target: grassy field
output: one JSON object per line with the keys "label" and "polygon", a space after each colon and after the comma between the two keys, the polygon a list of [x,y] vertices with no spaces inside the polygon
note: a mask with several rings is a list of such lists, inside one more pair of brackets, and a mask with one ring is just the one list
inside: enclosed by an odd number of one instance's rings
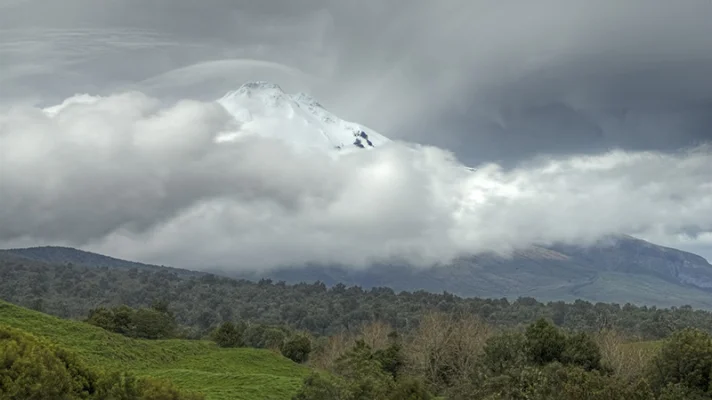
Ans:
{"label": "grassy field", "polygon": [[207,341],[167,340],[159,341],[134,340],[84,323],[57,318],[0,301],[0,324],[24,330],[38,336],[44,337],[65,348],[73,351],[83,358],[88,364],[105,368],[131,371],[137,374],[169,379],[181,388],[203,393],[209,399],[258,399],[273,400],[290,399],[300,386],[303,379],[310,370],[270,351],[254,349],[222,349]]}

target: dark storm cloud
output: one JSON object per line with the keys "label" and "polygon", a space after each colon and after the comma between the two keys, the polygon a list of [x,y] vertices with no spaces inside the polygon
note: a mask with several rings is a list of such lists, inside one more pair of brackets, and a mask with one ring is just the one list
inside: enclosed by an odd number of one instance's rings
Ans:
{"label": "dark storm cloud", "polygon": [[[443,259],[465,249],[517,246],[555,239],[585,240],[609,232],[638,233],[657,241],[711,254],[710,221],[702,217],[709,204],[709,148],[690,153],[675,150],[708,142],[712,131],[712,25],[712,1],[550,1],[509,3],[482,1],[308,1],[66,0],[61,2],[0,0],[0,200],[4,208],[1,236],[4,243],[63,240],[153,261],[212,257],[214,263],[243,256],[255,264],[331,259],[335,253],[354,264],[396,251],[422,250],[422,260]],[[433,145],[452,150],[463,163],[481,168],[469,178],[450,171],[445,157],[386,150],[374,159],[330,165],[336,172],[327,174],[312,161],[269,146],[219,148],[210,141],[228,122],[215,104],[177,100],[212,100],[254,78],[275,81],[289,91],[305,90],[341,117],[368,125],[392,138]],[[403,185],[389,192],[374,183],[382,202],[341,181],[350,165],[377,171],[385,162]],[[36,108],[56,104],[78,93],[107,96],[102,104],[115,104],[113,114],[89,106],[83,114],[63,113],[61,119],[49,118]],[[177,127],[174,134],[185,139],[164,148],[165,127]],[[180,250],[202,238],[201,253],[183,254]],[[106,196],[102,188],[118,190],[141,201]],[[349,207],[345,199],[355,196],[369,212]],[[542,164],[529,159],[545,154],[556,156]],[[327,204],[332,212],[320,216],[314,211]],[[135,136],[147,141],[129,146],[126,139]],[[235,165],[232,157],[256,154]],[[584,187],[592,192],[590,199],[581,196]],[[356,181],[368,188],[366,177]]]}
{"label": "dark storm cloud", "polygon": [[213,98],[249,79],[277,80],[289,90],[306,89],[341,115],[371,125],[391,136],[455,149],[460,157],[470,162],[495,160],[509,164],[538,153],[594,152],[614,148],[667,150],[712,139],[712,81],[707,76],[712,67],[712,3],[705,1],[556,1],[504,3],[481,1],[434,2],[419,0],[405,2],[269,1],[156,1],[114,0],[98,3],[87,0],[70,0],[60,3],[5,0],[0,24],[3,28],[3,95],[57,95],[56,102],[77,92],[106,93],[143,81],[143,89],[161,96]]}

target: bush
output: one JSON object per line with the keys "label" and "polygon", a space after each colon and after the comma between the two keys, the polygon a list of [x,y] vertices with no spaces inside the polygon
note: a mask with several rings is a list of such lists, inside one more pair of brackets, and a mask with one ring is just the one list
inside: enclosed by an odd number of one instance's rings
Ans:
{"label": "bush", "polygon": [[102,400],[106,399],[127,400],[199,400],[204,398],[200,395],[180,392],[168,382],[149,379],[139,379],[130,374],[122,373],[105,374],[101,371],[89,369],[71,353],[25,332],[5,327],[0,327],[0,399],[12,399],[35,400],[54,399],[73,400],[77,399]]}
{"label": "bush", "polygon": [[562,360],[562,355],[566,347],[566,336],[550,322],[544,319],[540,319],[528,327],[525,333],[526,342],[525,347],[527,356],[531,362],[537,365],[544,365],[553,362]]}
{"label": "bush", "polygon": [[710,388],[712,369],[712,338],[708,333],[695,329],[686,329],[674,333],[664,344],[660,352],[652,360],[649,374],[651,383],[655,390],[659,391],[671,385],[680,385],[698,392],[708,393]]}
{"label": "bush", "polygon": [[649,400],[653,398],[649,388],[640,385],[630,386],[614,377],[603,375],[597,371],[588,371],[578,366],[570,365],[564,365],[558,362],[554,362],[542,367],[532,365],[509,370],[503,375],[488,378],[478,387],[473,388],[477,392],[457,397],[459,399],[517,399],[540,400]]}
{"label": "bush", "polygon": [[244,326],[234,324],[228,321],[223,323],[217,328],[213,332],[211,336],[213,341],[220,347],[242,347],[245,345],[243,335],[244,337]]}
{"label": "bush", "polygon": [[266,346],[265,334],[268,328],[267,326],[260,324],[253,324],[245,328],[244,334],[244,338],[245,346],[255,348],[265,348]]}
{"label": "bush", "polygon": [[601,370],[601,360],[602,358],[600,349],[590,336],[585,333],[581,332],[567,337],[565,341],[565,348],[561,356],[561,361],[566,364],[571,364],[580,366],[587,370]]}
{"label": "bush", "polygon": [[431,400],[433,397],[426,388],[423,382],[413,379],[406,379],[398,382],[388,396],[388,400]]}
{"label": "bush", "polygon": [[521,333],[506,332],[492,337],[487,340],[482,357],[482,362],[488,373],[495,375],[499,375],[510,369],[520,366],[525,365],[527,361],[527,356],[525,353],[525,338]]}
{"label": "bush", "polygon": [[295,400],[346,400],[351,398],[347,392],[345,382],[340,378],[321,374],[313,373],[307,377],[299,391],[292,399]]}
{"label": "bush", "polygon": [[99,375],[87,369],[72,355],[65,351],[22,331],[0,326],[0,398],[15,399],[75,399],[86,398],[96,394]]}
{"label": "bush", "polygon": [[704,393],[698,390],[694,390],[689,388],[684,385],[680,384],[670,384],[663,388],[657,400],[709,400],[709,397],[704,395]]}
{"label": "bush", "polygon": [[162,307],[158,309],[152,308],[145,308],[136,310],[126,306],[121,306],[111,309],[102,307],[90,310],[88,317],[86,322],[112,332],[118,333],[130,337],[148,339],[165,339],[177,337],[177,326],[173,315]]}
{"label": "bush", "polygon": [[282,329],[274,328],[269,328],[264,331],[264,347],[270,349],[274,349],[279,350],[282,346],[288,335]]}
{"label": "bush", "polygon": [[376,351],[374,354],[374,358],[379,362],[383,371],[391,375],[396,380],[399,376],[401,371],[405,366],[405,357],[402,351],[402,346],[397,341],[385,349]]}
{"label": "bush", "polygon": [[293,361],[299,363],[303,363],[307,361],[311,350],[311,341],[307,336],[299,334],[301,335],[295,335],[285,341],[284,342],[281,347],[281,354]]}
{"label": "bush", "polygon": [[167,381],[148,378],[140,381],[139,385],[140,399],[143,400],[203,400],[204,396],[198,394],[181,392]]}
{"label": "bush", "polygon": [[112,373],[102,380],[100,393],[96,399],[135,400],[203,400],[204,396],[193,393],[183,392],[174,387],[170,382],[151,378],[143,378],[139,379],[130,374],[122,373]]}

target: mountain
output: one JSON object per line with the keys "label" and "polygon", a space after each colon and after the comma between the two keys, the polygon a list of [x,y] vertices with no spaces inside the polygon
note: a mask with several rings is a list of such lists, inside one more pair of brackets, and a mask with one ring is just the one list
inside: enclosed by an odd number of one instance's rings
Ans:
{"label": "mountain", "polygon": [[141,270],[147,270],[160,269],[186,276],[195,275],[200,275],[201,273],[184,269],[153,265],[130,261],[81,250],[69,247],[57,246],[42,246],[38,247],[22,248],[0,250],[0,260],[7,259],[20,260],[30,260],[44,263],[65,265],[70,264],[79,266],[130,269],[135,268]]}
{"label": "mountain", "polygon": [[608,302],[671,306],[691,305],[708,309],[712,308],[712,266],[703,258],[694,254],[657,245],[628,236],[614,236],[601,241],[593,246],[558,245],[546,247],[535,246],[507,257],[485,254],[459,258],[449,265],[420,269],[399,265],[379,265],[363,270],[355,270],[334,266],[319,266],[297,267],[261,273],[212,271],[234,277],[254,280],[266,278],[291,283],[321,281],[329,285],[340,283],[368,288],[383,286],[399,291],[425,290],[435,292],[446,291],[453,294],[466,297],[510,298],[531,297],[541,301],[572,301],[580,299],[596,302]]}
{"label": "mountain", "polygon": [[229,92],[217,101],[232,115],[240,126],[240,131],[219,136],[218,141],[227,141],[234,140],[246,135],[274,136],[285,140],[294,147],[300,150],[309,150],[324,151],[331,154],[341,154],[378,147],[391,141],[386,137],[371,129],[359,124],[343,120],[328,111],[312,97],[303,93],[293,95],[285,93],[277,84],[260,81],[244,83],[238,90]]}
{"label": "mountain", "polygon": [[[422,269],[417,269],[403,265],[378,265],[365,270],[356,270],[335,266],[306,266],[261,273],[212,270],[214,274],[255,281],[262,279],[292,283],[321,281],[328,286],[335,286],[340,283],[349,286],[358,285],[365,289],[376,287],[389,287],[397,292],[422,290],[437,293],[447,292],[464,297],[495,298],[507,297],[511,300],[521,297],[532,297],[540,301],[573,301],[579,299],[595,302],[627,303],[663,307],[689,305],[698,308],[712,310],[712,266],[703,258],[693,254],[657,245],[627,236],[618,236],[589,247],[562,245],[546,247],[534,247],[518,252],[509,258],[486,254],[461,258],[448,265]],[[55,269],[71,263],[76,266],[72,271],[76,275],[77,267],[90,268],[96,267],[106,271],[142,271],[166,279],[203,279],[209,283],[215,280],[205,273],[131,262],[65,247],[39,247],[24,249],[0,250],[0,275],[10,280],[17,265],[25,265],[36,271]],[[26,284],[13,283],[11,293],[22,298],[32,298],[36,290],[30,280]],[[150,297],[150,293],[134,293],[129,298]],[[106,287],[124,284],[105,282]],[[112,297],[118,295],[115,288],[110,291]],[[54,275],[64,276],[58,269]],[[90,285],[89,276],[83,286]]]}

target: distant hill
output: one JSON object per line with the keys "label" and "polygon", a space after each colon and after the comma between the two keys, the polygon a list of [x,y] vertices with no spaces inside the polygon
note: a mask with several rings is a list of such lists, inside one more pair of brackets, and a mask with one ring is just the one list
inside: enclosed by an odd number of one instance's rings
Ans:
{"label": "distant hill", "polygon": [[289,283],[321,282],[331,287],[339,283],[366,288],[387,287],[397,291],[412,291],[423,290],[436,293],[448,292],[463,297],[502,298],[532,297],[542,301],[573,301],[579,299],[596,302],[628,303],[663,307],[689,305],[699,308],[712,309],[712,266],[703,258],[695,254],[657,245],[628,236],[617,236],[607,238],[592,246],[555,245],[547,247],[535,246],[508,257],[486,254],[460,258],[448,265],[419,269],[403,265],[379,265],[363,270],[357,270],[336,266],[321,266],[295,267],[265,272],[240,272],[237,264],[234,270],[206,269],[204,265],[195,267],[206,272],[198,272],[175,268],[156,266],[127,261],[66,247],[41,247],[22,249],[0,250],[0,257],[16,257],[53,264],[69,264],[95,267],[148,270],[162,269],[178,276],[200,276],[207,272],[229,277],[255,281],[267,279]]}
{"label": "distant hill", "polygon": [[508,257],[482,255],[463,257],[448,265],[419,269],[398,265],[380,265],[360,271],[337,267],[297,267],[261,273],[220,271],[213,272],[240,278],[255,280],[266,278],[289,283],[322,281],[329,285],[340,283],[368,288],[383,286],[399,291],[423,290],[437,292],[447,291],[457,295],[495,298],[528,296],[543,301],[573,301],[577,299],[592,301],[641,304],[664,306],[678,306],[687,304],[708,309],[712,308],[712,266],[703,258],[694,254],[657,245],[628,236],[618,236],[605,239],[593,246],[581,246],[559,245],[547,247],[532,247]]}
{"label": "distant hill", "polygon": [[58,246],[40,246],[42,247],[19,248],[14,249],[0,250],[0,257],[5,256],[13,256],[53,264],[70,264],[82,266],[95,267],[121,268],[128,269],[132,268],[145,269],[163,268],[182,275],[192,275],[201,274],[198,272],[170,267],[153,265],[130,261],[81,250],[75,248]]}
{"label": "distant hill", "polygon": [[[293,284],[266,280],[256,282],[206,274],[187,276],[162,267],[129,268],[90,267],[71,264],[52,264],[6,253],[0,253],[0,299],[64,318],[85,318],[92,307],[126,305],[133,307],[148,307],[159,301],[167,304],[188,337],[201,337],[223,321],[238,320],[308,331],[316,335],[328,335],[357,330],[365,323],[376,321],[385,322],[403,332],[413,331],[424,314],[433,310],[478,316],[494,326],[514,326],[531,323],[539,318],[549,318],[562,328],[593,331],[608,327],[642,338],[657,339],[665,337],[674,329],[693,327],[712,331],[712,313],[685,307],[665,309],[631,305],[624,302],[612,304],[581,301],[569,302],[538,302],[535,298],[524,296],[509,299],[454,296],[451,292],[438,294],[426,291],[398,292],[386,287],[366,289],[356,286],[334,285],[330,288],[322,282]],[[710,293],[701,289],[680,287],[672,283],[661,286],[661,280],[650,281],[649,287],[644,279],[629,280],[631,298],[646,292],[658,303],[663,296],[654,297],[654,290],[677,290],[680,296],[673,301],[712,310]],[[601,281],[601,286],[617,288],[621,281]],[[397,280],[397,276],[381,274],[390,279]],[[407,282],[412,277],[404,275],[402,281]],[[489,282],[502,281],[501,276]],[[458,271],[445,268],[439,271]],[[433,288],[442,283],[434,282]],[[545,262],[539,269],[544,271]],[[574,270],[572,276],[581,272]],[[455,280],[449,275],[449,282]]]}
{"label": "distant hill", "polygon": [[205,341],[172,340],[154,341],[131,339],[82,322],[68,321],[0,301],[0,324],[23,330],[38,336],[44,337],[65,348],[76,353],[90,365],[102,368],[131,371],[137,374],[169,379],[180,388],[203,393],[208,400],[225,400],[229,399],[248,400],[257,399],[288,400],[295,393],[310,370],[270,351],[249,348],[229,349],[218,348],[214,343]]}

